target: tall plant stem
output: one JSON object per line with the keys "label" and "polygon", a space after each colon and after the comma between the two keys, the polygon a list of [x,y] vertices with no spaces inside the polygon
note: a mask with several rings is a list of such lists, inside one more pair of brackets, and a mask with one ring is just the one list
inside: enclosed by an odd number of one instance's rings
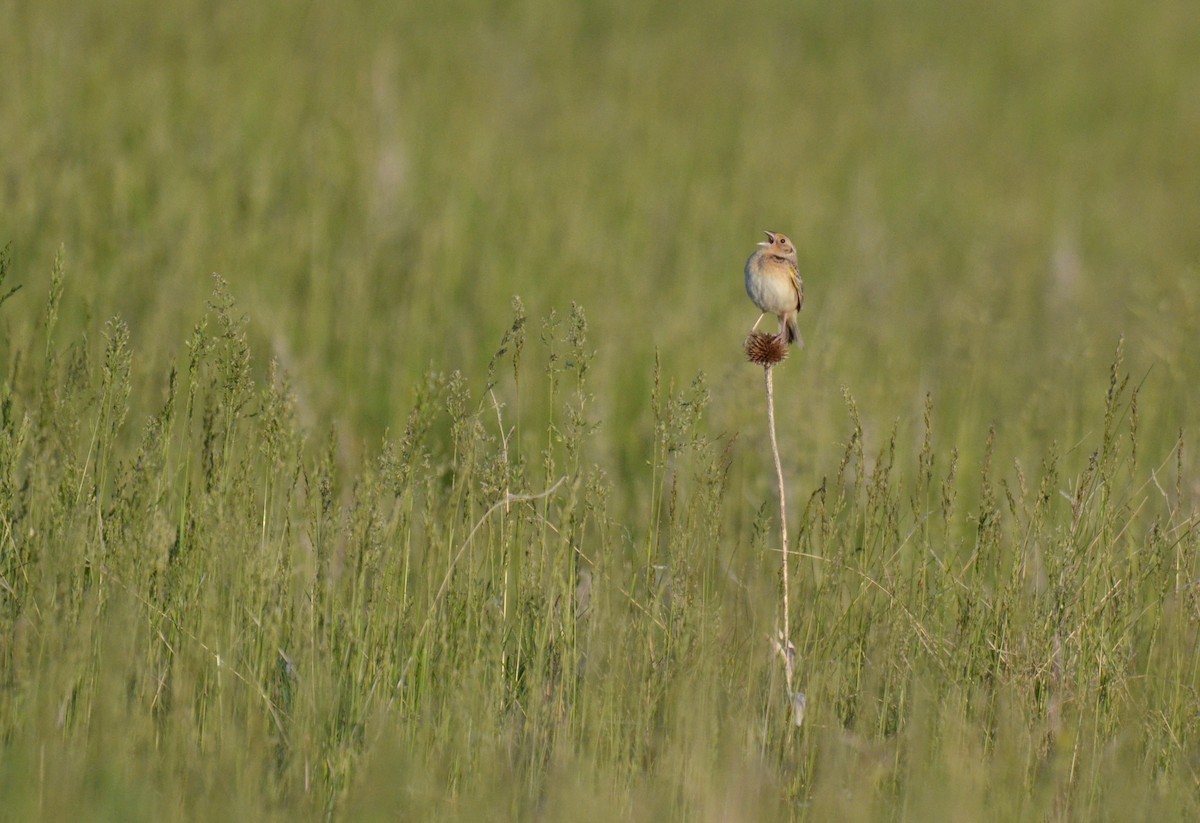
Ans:
{"label": "tall plant stem", "polygon": [[769,363],[764,368],[768,423],[777,481],[779,496],[781,547],[782,626],[780,636],[777,640],[777,647],[784,661],[786,683],[789,699],[793,700],[794,650],[790,637],[789,560],[785,487],[775,422],[773,380],[773,367]]}

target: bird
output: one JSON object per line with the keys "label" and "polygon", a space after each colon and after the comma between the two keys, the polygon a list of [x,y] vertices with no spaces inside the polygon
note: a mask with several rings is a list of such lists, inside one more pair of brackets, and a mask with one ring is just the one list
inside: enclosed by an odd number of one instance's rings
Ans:
{"label": "bird", "polygon": [[765,315],[774,313],[779,319],[780,324],[777,336],[789,344],[804,345],[797,325],[797,316],[803,304],[803,284],[798,270],[797,253],[790,239],[781,233],[765,231],[768,240],[758,243],[759,248],[749,258],[745,267],[745,285],[748,296],[762,312],[751,330],[752,335]]}

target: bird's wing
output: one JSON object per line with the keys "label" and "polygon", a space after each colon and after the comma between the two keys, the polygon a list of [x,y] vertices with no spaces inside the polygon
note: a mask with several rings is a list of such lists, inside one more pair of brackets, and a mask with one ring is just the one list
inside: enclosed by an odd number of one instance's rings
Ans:
{"label": "bird's wing", "polygon": [[801,278],[799,273],[797,267],[789,262],[788,267],[791,282],[797,294],[797,310],[801,309],[803,302],[803,287]]}

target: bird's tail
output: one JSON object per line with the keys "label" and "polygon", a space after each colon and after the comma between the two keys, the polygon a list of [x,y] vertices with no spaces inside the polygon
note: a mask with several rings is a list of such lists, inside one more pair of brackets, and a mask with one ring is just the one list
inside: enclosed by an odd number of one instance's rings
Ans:
{"label": "bird's tail", "polygon": [[794,344],[799,347],[803,347],[803,341],[798,326],[796,316],[788,316],[785,320],[785,330],[786,342],[789,344]]}

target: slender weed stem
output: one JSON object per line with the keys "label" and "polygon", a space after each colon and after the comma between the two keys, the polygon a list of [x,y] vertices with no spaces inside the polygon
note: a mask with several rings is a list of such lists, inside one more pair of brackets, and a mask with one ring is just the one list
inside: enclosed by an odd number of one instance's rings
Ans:
{"label": "slender weed stem", "polygon": [[781,623],[773,642],[783,661],[786,687],[795,725],[800,726],[803,722],[806,700],[805,694],[793,691],[795,667],[795,648],[790,639],[790,573],[785,484],[775,424],[773,367],[785,359],[788,353],[787,343],[779,336],[753,332],[746,340],[745,349],[749,361],[763,366],[766,396],[768,427],[779,495],[781,570]]}
{"label": "slender weed stem", "polygon": [[794,670],[794,648],[790,641],[790,601],[789,592],[790,584],[786,500],[785,485],[776,431],[774,406],[773,365],[764,365],[768,425],[776,475],[779,498],[780,520],[782,610],[782,625],[777,644],[784,661],[786,685],[790,696],[792,693]]}

